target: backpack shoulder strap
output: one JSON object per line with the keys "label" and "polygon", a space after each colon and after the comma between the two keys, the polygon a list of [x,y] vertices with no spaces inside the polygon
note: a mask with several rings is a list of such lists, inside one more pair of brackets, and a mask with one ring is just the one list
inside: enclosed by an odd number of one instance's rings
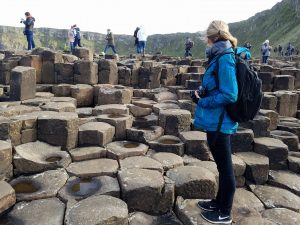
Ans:
{"label": "backpack shoulder strap", "polygon": [[[216,87],[218,90],[219,86],[219,78],[218,74],[219,68],[219,59],[224,55],[229,54],[236,55],[236,48],[233,54],[233,52],[224,52],[219,55],[218,56],[216,59],[216,66],[214,72],[215,79],[217,87]],[[220,115],[218,122],[218,124],[215,137],[214,138],[212,145],[215,145],[217,141],[218,135],[219,137],[220,132],[223,122],[225,114],[225,110],[227,109],[224,109],[224,110]]]}
{"label": "backpack shoulder strap", "polygon": [[216,82],[217,88],[219,88],[219,77],[218,73],[219,69],[219,59],[224,55],[229,54],[236,55],[236,53],[237,49],[235,49],[234,53],[232,52],[224,52],[217,56],[216,61],[216,66],[214,70],[214,74]]}

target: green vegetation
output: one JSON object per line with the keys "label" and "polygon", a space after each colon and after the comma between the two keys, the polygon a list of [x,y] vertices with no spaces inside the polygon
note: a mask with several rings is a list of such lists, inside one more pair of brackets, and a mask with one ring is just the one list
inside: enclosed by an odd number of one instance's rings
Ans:
{"label": "green vegetation", "polygon": [[[271,10],[267,10],[259,13],[247,20],[230,24],[230,29],[233,35],[237,37],[241,46],[248,41],[252,44],[252,52],[254,56],[259,56],[260,52],[260,47],[264,40],[269,39],[272,46],[274,47],[280,44],[285,48],[290,41],[296,47],[300,47],[300,0],[284,0],[274,6]],[[203,40],[204,33],[198,33],[180,33],[160,35],[160,34],[149,36],[146,48],[147,52],[153,54],[157,52],[161,52],[166,55],[175,56],[183,56],[185,39],[188,35],[196,43],[192,51],[194,57],[203,58],[204,56],[205,44]],[[35,41],[37,46],[47,47],[58,50],[63,50],[68,49],[68,45],[67,36],[68,30],[44,28],[35,29]],[[26,39],[22,32],[22,28],[8,27],[0,26],[0,49],[26,49]],[[105,45],[105,35],[91,32],[82,32],[83,36],[82,41],[83,45],[92,49],[97,53],[103,52]],[[115,35],[116,48],[119,54],[124,55],[135,53],[134,38],[129,35]]]}
{"label": "green vegetation", "polygon": [[249,41],[253,46],[252,50],[254,55],[257,56],[260,54],[260,49],[262,44],[266,39],[270,40],[270,44],[274,47],[279,45],[282,45],[285,50],[290,41],[295,47],[300,47],[300,0],[285,0],[275,5],[271,10],[267,10],[257,14],[247,20],[241,22],[230,24],[231,31],[239,40],[240,45],[242,45],[246,42]]}

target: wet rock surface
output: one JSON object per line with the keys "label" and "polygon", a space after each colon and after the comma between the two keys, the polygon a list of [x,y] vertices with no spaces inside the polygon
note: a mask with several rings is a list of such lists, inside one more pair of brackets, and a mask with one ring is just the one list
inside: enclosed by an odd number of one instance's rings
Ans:
{"label": "wet rock surface", "polygon": [[[14,224],[35,225],[46,225],[50,224],[57,225],[63,225],[65,206],[61,201],[56,198],[48,198],[50,199],[33,200],[35,201],[27,202],[23,201],[16,204],[3,220],[5,224]],[[40,215],[38,216],[32,216],[34,215]]]}
{"label": "wet rock surface", "polygon": [[116,178],[114,178],[107,176],[103,176],[87,178],[79,178],[74,176],[69,178],[66,184],[59,190],[58,195],[63,201],[69,203],[76,202],[91,196],[96,195],[108,195],[116,197],[120,197],[120,189],[119,184]]}
{"label": "wet rock surface", "polygon": [[128,224],[128,211],[126,203],[119,199],[111,196],[93,196],[83,200],[77,203],[68,209],[65,216],[65,224],[71,225],[72,224],[84,224],[88,225],[99,224],[124,225]]}
{"label": "wet rock surface", "polygon": [[55,197],[60,189],[64,186],[66,182],[69,177],[64,169],[59,169],[57,170],[51,170],[38,174],[30,176],[19,176],[18,178],[11,180],[10,185],[15,189],[17,201],[27,201],[48,198]]}
{"label": "wet rock surface", "polygon": [[25,174],[41,172],[46,170],[53,169],[61,167],[66,168],[71,162],[71,158],[67,152],[61,151],[61,147],[49,145],[49,144],[37,141],[38,142],[32,142],[15,147],[16,154],[14,156],[15,174]]}

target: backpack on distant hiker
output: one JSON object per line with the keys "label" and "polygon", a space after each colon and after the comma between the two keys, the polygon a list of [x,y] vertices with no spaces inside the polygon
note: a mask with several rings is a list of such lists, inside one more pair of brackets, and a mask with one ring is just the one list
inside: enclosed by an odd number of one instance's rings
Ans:
{"label": "backpack on distant hiker", "polygon": [[77,27],[75,28],[76,32],[76,37],[77,39],[81,39],[81,33],[79,28]]}
{"label": "backpack on distant hiker", "polygon": [[[263,96],[262,87],[262,81],[258,77],[257,73],[253,69],[248,63],[248,62],[236,54],[236,50],[235,53],[224,53],[220,54],[216,60],[217,65],[214,72],[217,85],[217,89],[219,86],[219,80],[218,75],[219,63],[218,61],[222,55],[228,54],[232,54],[235,56],[236,64],[236,75],[238,87],[238,97],[236,102],[231,104],[226,105],[226,109],[227,113],[232,120],[236,122],[245,122],[253,119],[259,111]],[[221,114],[219,122],[222,124],[225,112]]]}

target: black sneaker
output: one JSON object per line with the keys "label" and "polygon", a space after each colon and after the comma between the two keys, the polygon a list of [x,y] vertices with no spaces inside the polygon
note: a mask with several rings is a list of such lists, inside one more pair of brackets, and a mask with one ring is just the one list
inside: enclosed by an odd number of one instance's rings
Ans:
{"label": "black sneaker", "polygon": [[202,210],[209,211],[213,211],[217,210],[217,204],[215,200],[210,200],[212,201],[200,201],[197,203],[198,207],[202,209]]}
{"label": "black sneaker", "polygon": [[230,215],[226,215],[222,213],[219,211],[203,211],[201,214],[202,218],[211,223],[216,224],[230,224],[232,223],[232,219]]}

